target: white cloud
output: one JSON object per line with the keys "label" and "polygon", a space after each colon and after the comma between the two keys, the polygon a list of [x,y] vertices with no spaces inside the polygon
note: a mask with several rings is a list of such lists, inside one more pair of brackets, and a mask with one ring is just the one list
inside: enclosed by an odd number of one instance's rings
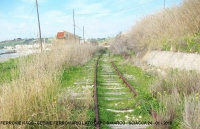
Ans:
{"label": "white cloud", "polygon": [[[141,17],[141,14],[146,14],[152,12],[152,8],[156,9],[162,4],[153,4],[155,5],[149,4],[141,7],[133,8],[132,7],[140,5],[154,0],[151,0],[117,0],[118,1],[112,0],[104,0],[97,2],[89,0],[84,0],[78,1],[72,0],[60,1],[55,5],[50,4],[50,0],[38,0],[39,4],[45,1],[45,4],[41,4],[41,8],[39,8],[40,13],[40,17],[42,36],[45,35],[46,37],[51,36],[55,36],[58,31],[66,30],[73,33],[73,23],[72,10],[75,10],[75,18],[76,28],[76,34],[82,36],[82,27],[85,26],[85,38],[89,38],[94,37],[94,38],[101,37],[115,36],[118,32],[122,31],[126,31],[134,23],[136,19]],[[31,16],[30,15],[31,11],[35,6],[35,0],[21,0],[24,2],[12,10],[10,10],[9,15],[0,13],[0,26],[1,30],[3,30],[0,34],[0,42],[3,38],[12,39],[18,36],[28,38],[32,34],[38,32],[38,26],[37,19],[36,10],[34,10]],[[77,14],[89,14],[87,15],[76,15]],[[26,22],[29,16],[30,18],[26,24]],[[22,31],[21,35],[18,34]],[[132,9],[126,9],[130,7]],[[104,13],[109,12],[111,13]]]}
{"label": "white cloud", "polygon": [[70,9],[72,10],[73,9],[75,10],[75,14],[90,14],[104,12],[109,12],[110,10],[105,8],[104,6],[103,8],[104,3],[103,2],[99,3],[91,3],[91,1],[84,1],[85,0],[78,2],[79,3],[73,1],[66,5],[67,10]]}

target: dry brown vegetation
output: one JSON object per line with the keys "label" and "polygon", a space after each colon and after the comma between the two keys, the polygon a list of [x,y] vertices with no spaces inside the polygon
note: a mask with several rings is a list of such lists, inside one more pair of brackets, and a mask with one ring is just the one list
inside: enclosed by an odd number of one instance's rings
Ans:
{"label": "dry brown vegetation", "polygon": [[[174,128],[195,129],[196,129],[200,127],[199,123],[200,113],[199,115],[200,110],[199,106],[200,100],[199,101],[200,85],[200,74],[193,71],[176,71],[171,73],[170,74],[169,72],[167,76],[161,78],[155,82],[151,88],[151,90],[154,96],[155,97],[159,100],[161,105],[159,111],[158,110],[159,116],[160,114],[159,120],[163,121],[173,121],[175,124],[171,127]],[[158,128],[167,128],[163,126]],[[157,128],[159,127],[154,127]]]}
{"label": "dry brown vegetation", "polygon": [[179,94],[191,95],[192,93],[197,92],[195,93],[200,93],[200,80],[199,82],[200,77],[199,73],[198,73],[194,71],[181,71],[174,73],[170,73],[166,76],[165,77],[160,79],[156,81],[152,90],[154,90],[162,94],[166,93],[171,94],[175,91]]}
{"label": "dry brown vegetation", "polygon": [[[88,61],[92,57],[94,53],[97,49],[97,47],[93,45],[59,45],[53,46],[51,51],[45,51],[41,53],[32,55],[28,57],[21,57],[18,64],[20,69],[19,70],[19,76],[14,80],[10,83],[3,84],[0,88],[0,120],[3,121],[56,121],[61,120],[70,121],[70,111],[74,108],[75,104],[69,101],[65,101],[65,106],[63,106],[57,105],[57,99],[60,93],[61,93],[59,83],[60,85],[60,78],[64,68],[71,65],[75,65],[82,64]],[[28,125],[6,126],[1,124],[0,128],[28,128]],[[83,114],[79,114],[82,120],[86,119],[86,112],[83,112]],[[55,128],[55,126],[51,126],[51,128]],[[33,128],[38,128],[37,126]],[[84,105],[87,107],[87,104]]]}
{"label": "dry brown vegetation", "polygon": [[124,57],[128,56],[131,49],[132,49],[131,44],[127,42],[127,37],[126,39],[125,35],[119,34],[119,35],[109,41],[111,44],[109,49],[112,53],[124,56]]}
{"label": "dry brown vegetation", "polygon": [[200,117],[200,103],[199,96],[197,96],[197,94],[192,96],[186,97],[185,98],[185,102],[183,116],[183,120],[182,124],[183,128],[188,129],[199,129],[200,125],[200,121],[199,123]]}
{"label": "dry brown vegetation", "polygon": [[[129,49],[130,44],[136,53],[145,49],[149,49],[168,50],[171,48],[172,51],[177,51],[176,49],[180,50],[181,51],[186,51],[190,52],[199,51],[199,47],[197,50],[193,50],[198,46],[199,38],[194,38],[194,43],[190,44],[191,42],[192,41],[183,40],[188,37],[193,37],[200,32],[200,1],[198,0],[184,0],[182,4],[179,6],[164,9],[154,14],[150,15],[148,15],[140,20],[128,31],[126,33],[121,40],[122,41],[117,41],[118,42],[123,45],[118,45],[119,47],[118,47],[112,50],[117,51],[119,51],[120,47],[120,46],[126,47],[126,44]],[[119,40],[119,38],[111,42],[111,46],[112,46],[116,45],[116,40]],[[184,50],[188,48],[186,47],[190,47],[189,50]]]}
{"label": "dry brown vegetation", "polygon": [[[149,50],[169,50],[173,51],[194,52],[200,52],[199,40],[200,26],[200,0],[184,0],[182,4],[171,8],[167,8],[160,11],[154,14],[146,16],[136,23],[130,30],[123,34],[118,35],[118,36],[110,41],[110,51],[116,54],[122,55],[129,54],[132,50],[137,53],[137,57],[141,57]],[[181,128],[188,129],[196,129],[200,127],[199,123],[200,115],[200,104],[199,96],[200,90],[200,74],[194,71],[176,71],[176,70],[168,73],[166,72],[164,76],[157,77],[156,82],[152,84],[151,90],[154,96],[159,102],[159,109],[157,110],[158,116],[156,119],[158,121],[171,121],[174,123],[171,125],[167,125],[153,126],[153,128],[158,129],[165,129],[170,128],[177,129]],[[140,62],[139,64],[140,68],[142,66]],[[157,72],[154,69],[153,72]]]}

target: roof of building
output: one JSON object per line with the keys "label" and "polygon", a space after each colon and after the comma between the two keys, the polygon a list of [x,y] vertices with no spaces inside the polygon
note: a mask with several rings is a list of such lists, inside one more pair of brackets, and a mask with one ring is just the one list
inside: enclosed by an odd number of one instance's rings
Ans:
{"label": "roof of building", "polygon": [[58,32],[56,37],[59,38],[64,38],[64,32]]}
{"label": "roof of building", "polygon": [[[71,34],[74,35],[72,33],[65,31],[61,32],[58,32],[56,38],[58,39],[65,38],[65,33]],[[76,35],[75,36],[80,38],[80,36]]]}

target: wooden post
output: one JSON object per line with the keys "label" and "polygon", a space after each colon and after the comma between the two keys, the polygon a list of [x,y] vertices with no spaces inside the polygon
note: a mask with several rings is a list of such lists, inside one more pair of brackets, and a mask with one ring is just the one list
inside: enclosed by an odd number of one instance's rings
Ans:
{"label": "wooden post", "polygon": [[84,39],[84,25],[83,27],[83,41]]}
{"label": "wooden post", "polygon": [[165,0],[164,1],[164,10],[165,8]]}
{"label": "wooden post", "polygon": [[75,32],[75,25],[74,12],[74,8],[73,11],[73,17],[74,29],[74,41],[76,44]]}
{"label": "wooden post", "polygon": [[38,5],[37,0],[36,1],[37,13],[38,21],[39,33],[40,41],[39,39],[41,50],[42,52],[42,45],[41,34],[40,23],[39,16]]}

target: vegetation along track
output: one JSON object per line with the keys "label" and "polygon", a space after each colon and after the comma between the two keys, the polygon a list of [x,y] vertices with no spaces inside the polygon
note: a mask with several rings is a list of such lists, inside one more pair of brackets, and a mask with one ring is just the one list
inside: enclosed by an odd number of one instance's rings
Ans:
{"label": "vegetation along track", "polygon": [[[67,87],[65,94],[69,95],[69,98],[76,101],[77,107],[73,111],[72,116],[78,115],[72,120],[77,121],[87,121],[92,122],[95,118],[96,124],[95,123],[96,129],[103,129],[142,129],[147,127],[149,125],[140,125],[136,123],[131,123],[129,122],[143,121],[150,120],[145,118],[147,116],[135,114],[135,108],[139,107],[136,97],[143,94],[137,92],[128,82],[134,82],[136,78],[128,76],[128,74],[123,74],[119,72],[118,68],[120,68],[116,62],[112,62],[111,59],[107,53],[101,54],[103,55],[98,54],[90,61],[84,65],[81,69],[77,69],[73,68],[72,72],[66,73],[66,77],[62,80],[69,80],[65,82],[72,86]],[[83,120],[81,116],[79,116],[80,112],[84,112],[82,111],[88,112],[87,118]],[[94,128],[94,125],[89,124],[80,126],[82,128]],[[74,78],[70,81],[71,76]],[[84,106],[85,104],[85,109],[80,105]],[[122,123],[116,123],[118,122],[124,122]]]}
{"label": "vegetation along track", "polygon": [[142,118],[141,117],[137,117],[135,116],[133,111],[135,102],[135,98],[138,94],[117,69],[117,68],[114,63],[109,60],[109,54],[103,54],[97,61],[94,80],[94,99],[95,103],[96,123],[96,129],[102,128],[105,129],[111,128],[112,129],[131,129],[129,128],[138,129],[142,129],[147,127],[149,125],[144,125],[130,124],[130,121],[138,121]]}

